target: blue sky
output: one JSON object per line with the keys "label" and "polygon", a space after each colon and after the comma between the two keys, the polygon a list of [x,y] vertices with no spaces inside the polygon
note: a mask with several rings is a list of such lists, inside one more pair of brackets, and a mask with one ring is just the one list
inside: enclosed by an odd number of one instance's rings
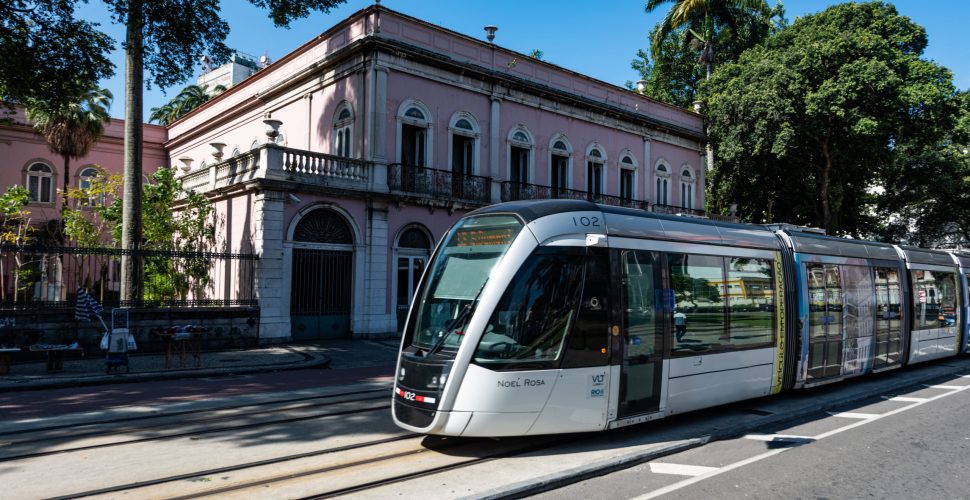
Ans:
{"label": "blue sky", "polygon": [[[611,0],[595,2],[570,0],[547,2],[523,0],[382,0],[384,6],[467,35],[484,39],[483,25],[494,24],[499,27],[495,43],[526,54],[535,49],[543,50],[545,60],[617,85],[639,78],[629,65],[638,49],[648,47],[647,33],[663,17],[663,10],[648,14],[644,12],[645,0]],[[221,0],[224,17],[232,27],[226,43],[232,48],[258,57],[264,53],[276,60],[356,11],[371,4],[373,0],[350,0],[329,14],[316,13],[293,24],[290,29],[275,29],[265,13],[244,0]],[[957,88],[970,89],[970,60],[967,56],[966,20],[970,18],[970,0],[899,0],[894,3],[901,14],[908,16],[927,30],[930,44],[923,56],[952,69]],[[115,102],[111,110],[113,116],[122,117],[124,112],[123,55],[119,45],[111,57],[116,65],[116,76],[100,83],[115,94]],[[78,10],[79,17],[101,23],[103,29],[117,40],[123,39],[123,27],[112,24],[102,4],[95,0]],[[788,0],[785,5],[789,19],[816,12],[839,2],[828,0]],[[159,106],[178,93],[180,86],[164,90],[154,87],[145,94],[145,120],[150,108]]]}

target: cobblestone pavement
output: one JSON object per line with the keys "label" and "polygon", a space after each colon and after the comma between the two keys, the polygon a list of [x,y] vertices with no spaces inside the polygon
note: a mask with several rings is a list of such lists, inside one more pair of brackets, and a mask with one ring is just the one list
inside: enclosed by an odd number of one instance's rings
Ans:
{"label": "cobblestone pavement", "polygon": [[165,353],[148,354],[133,352],[129,357],[130,372],[126,374],[123,367],[118,371],[107,373],[103,352],[89,353],[81,358],[65,359],[62,372],[48,374],[45,361],[19,362],[15,353],[9,374],[0,375],[0,391],[39,388],[210,376],[231,373],[237,374],[324,367],[343,369],[390,365],[394,364],[399,343],[398,339],[376,340],[346,339],[237,350],[201,352],[198,360],[188,354],[182,359],[176,355],[169,357],[167,367]]}

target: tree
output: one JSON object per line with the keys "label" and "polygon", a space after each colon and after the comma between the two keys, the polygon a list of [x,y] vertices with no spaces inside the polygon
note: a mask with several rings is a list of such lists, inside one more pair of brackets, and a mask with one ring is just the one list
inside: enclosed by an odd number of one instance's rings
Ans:
{"label": "tree", "polygon": [[[25,209],[30,200],[27,188],[15,185],[8,188],[6,192],[0,196],[0,245],[19,247],[30,245],[33,241],[33,235],[35,228],[30,225],[30,212]],[[12,275],[14,283],[13,303],[17,302],[18,296],[22,289],[21,282],[29,282],[30,269],[24,269],[23,253],[19,251],[14,251],[14,269],[10,270],[4,269],[5,259],[0,259],[0,276]],[[0,283],[0,301],[7,301],[7,289],[5,284]]]}
{"label": "tree", "polygon": [[153,121],[166,126],[176,121],[184,115],[189,113],[209,100],[227,90],[225,86],[221,85],[215,86],[211,94],[207,90],[207,85],[200,86],[196,85],[188,85],[175,97],[167,103],[159,107],[152,108],[149,121]]}
{"label": "tree", "polygon": [[114,75],[114,66],[107,57],[113,45],[110,37],[97,30],[97,24],[74,19],[74,0],[8,0],[0,3],[0,64],[0,101],[10,103],[43,102],[54,108],[68,104],[73,97],[81,95],[100,80]]}
{"label": "tree", "polygon": [[[697,97],[699,84],[704,78],[705,68],[697,63],[703,47],[691,32],[701,29],[702,20],[697,20],[692,25],[683,25],[659,37],[662,26],[659,22],[648,35],[648,40],[652,41],[652,49],[638,50],[636,59],[631,62],[631,67],[639,73],[645,85],[643,95],[684,108],[691,109]],[[733,26],[716,25],[712,40],[720,48],[714,55],[714,66],[736,61],[743,51],[762,42],[771,34],[787,25],[783,7],[779,2],[767,18],[759,11],[740,10]],[[633,82],[627,82],[627,87],[633,89]]]}
{"label": "tree", "polygon": [[699,60],[705,68],[705,78],[710,78],[715,60],[714,47],[717,34],[722,27],[727,27],[735,32],[739,32],[742,21],[756,19],[749,14],[761,14],[761,19],[766,19],[772,14],[765,0],[647,0],[646,11],[650,13],[662,5],[670,3],[674,4],[653,33],[651,47],[655,58],[663,47],[665,39],[678,28],[685,27],[687,31],[702,46]]}
{"label": "tree", "polygon": [[[142,131],[144,70],[148,70],[151,83],[166,87],[179,83],[191,76],[193,64],[203,55],[209,55],[216,63],[225,60],[231,51],[223,44],[230,27],[219,16],[218,0],[104,0],[112,14],[114,21],[126,25],[125,56],[125,72],[126,114],[124,160],[124,193],[122,235],[122,246],[134,250],[141,246],[142,234],[141,206],[142,152],[143,140]],[[346,0],[249,0],[252,4],[267,9],[275,25],[286,27],[292,20],[304,17],[314,9],[325,13]],[[122,258],[122,300],[136,300],[140,297],[139,280],[141,273],[136,259]]]}
{"label": "tree", "polygon": [[761,45],[743,52],[738,62],[722,66],[701,89],[707,104],[711,140],[718,144],[719,154],[709,187],[709,203],[722,213],[729,203],[737,202],[746,219],[753,221],[781,221],[814,225],[836,234],[867,235],[880,228],[874,209],[879,186],[902,146],[917,148],[938,142],[938,132],[952,127],[955,92],[950,71],[920,57],[927,43],[925,31],[886,3],[839,4],[817,14],[799,19]]}
{"label": "tree", "polygon": [[[906,141],[897,148],[896,160],[883,178],[884,192],[879,198],[877,212],[882,220],[889,221],[882,227],[881,236],[890,241],[905,241],[909,244],[926,247],[970,247],[970,93],[965,92],[954,99],[960,106],[954,127],[938,132],[939,142],[923,146]],[[945,119],[940,121],[944,126],[955,122]]]}
{"label": "tree", "polygon": [[62,210],[67,207],[67,197],[70,175],[70,160],[85,156],[93,145],[103,136],[105,123],[110,121],[109,110],[113,97],[110,91],[92,86],[76,98],[64,103],[50,103],[31,100],[27,106],[27,120],[33,123],[35,131],[44,137],[51,152],[62,156],[64,162],[62,198]]}

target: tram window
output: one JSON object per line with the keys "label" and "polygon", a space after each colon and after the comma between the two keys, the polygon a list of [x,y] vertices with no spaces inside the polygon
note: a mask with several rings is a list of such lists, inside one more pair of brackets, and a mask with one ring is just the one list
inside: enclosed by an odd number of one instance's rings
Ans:
{"label": "tram window", "polygon": [[728,262],[727,297],[729,305],[729,342],[736,347],[748,347],[773,343],[775,300],[773,260],[746,258],[729,258]]}
{"label": "tram window", "polygon": [[574,324],[582,290],[584,256],[580,254],[546,253],[541,250],[526,260],[499,301],[488,323],[474,356],[475,362],[491,368],[505,368],[498,365],[508,365],[511,370],[524,363],[549,363],[559,358],[565,336]]}
{"label": "tram window", "polygon": [[841,265],[840,269],[845,281],[844,291],[845,307],[844,313],[845,321],[845,333],[847,339],[872,336],[874,332],[874,322],[873,324],[875,291],[873,285],[871,268],[867,267],[851,265]]}
{"label": "tram window", "polygon": [[956,288],[955,273],[924,270],[913,270],[913,286],[914,290],[913,299],[913,330],[920,330],[951,326],[955,325],[956,303]]}
{"label": "tram window", "polygon": [[673,352],[688,353],[722,349],[721,343],[727,340],[725,325],[724,258],[714,256],[679,254],[669,254],[668,263],[675,302],[675,308],[673,313],[674,335]]}
{"label": "tram window", "polygon": [[587,258],[582,298],[575,326],[569,333],[562,368],[572,368],[607,365],[607,349],[610,321],[609,293],[611,281],[609,262],[606,255],[601,256],[591,256]]}
{"label": "tram window", "polygon": [[623,254],[625,304],[624,308],[627,331],[630,344],[627,348],[627,357],[633,358],[639,356],[648,357],[654,355],[657,343],[655,337],[662,332],[657,326],[658,298],[657,291],[660,287],[656,279],[659,275],[656,265],[659,259],[654,253],[639,251],[628,251]]}

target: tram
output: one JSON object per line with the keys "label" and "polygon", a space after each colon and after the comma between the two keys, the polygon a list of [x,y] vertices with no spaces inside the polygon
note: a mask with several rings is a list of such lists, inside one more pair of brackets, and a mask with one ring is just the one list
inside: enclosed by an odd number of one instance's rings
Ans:
{"label": "tram", "polygon": [[418,433],[460,436],[507,436],[580,432],[617,428],[717,405],[825,384],[968,352],[970,255],[832,237],[789,225],[749,225],[657,214],[575,200],[501,203],[468,213],[449,230],[437,247],[408,314],[396,370],[392,410],[396,425]]}

